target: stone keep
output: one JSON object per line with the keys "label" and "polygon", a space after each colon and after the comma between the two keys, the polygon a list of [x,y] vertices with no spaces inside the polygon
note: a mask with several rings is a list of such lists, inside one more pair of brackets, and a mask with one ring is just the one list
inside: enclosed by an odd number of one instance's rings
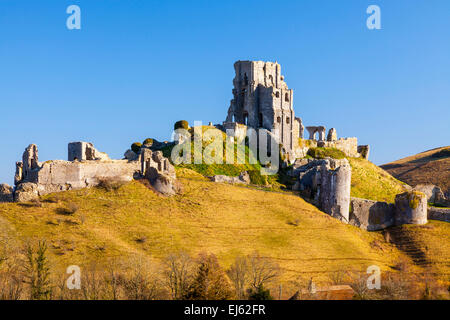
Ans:
{"label": "stone keep", "polygon": [[234,64],[235,72],[235,77],[233,81],[234,87],[232,91],[233,95],[224,126],[227,129],[227,124],[236,123],[243,124],[250,127],[267,129],[275,134],[287,152],[291,152],[296,147],[300,129],[299,121],[295,117],[293,106],[293,90],[288,88],[281,73],[281,67],[278,63],[258,61],[238,61]]}

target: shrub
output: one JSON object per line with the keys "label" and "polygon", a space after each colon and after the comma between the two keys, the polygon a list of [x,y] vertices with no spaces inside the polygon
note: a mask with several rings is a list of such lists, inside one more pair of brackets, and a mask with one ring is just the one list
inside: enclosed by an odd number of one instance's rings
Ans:
{"label": "shrub", "polygon": [[268,184],[267,175],[262,175],[260,171],[261,170],[249,170],[248,172],[249,174],[251,183],[257,185],[266,185]]}
{"label": "shrub", "polygon": [[143,141],[143,145],[151,145],[149,146],[153,145],[154,141],[154,139],[150,138],[148,138]]}
{"label": "shrub", "polygon": [[65,215],[72,215],[77,212],[79,208],[77,204],[73,203],[69,203],[66,207],[57,208],[56,211],[58,214]]}
{"label": "shrub", "polygon": [[200,255],[198,269],[195,278],[190,286],[186,295],[184,298],[190,300],[224,300],[231,299],[233,295],[231,286],[228,278],[219,264],[216,256],[212,254],[208,255]]}
{"label": "shrub", "polygon": [[137,154],[140,152],[142,145],[142,143],[136,142],[131,145],[131,150]]}
{"label": "shrub", "polygon": [[189,128],[189,123],[185,120],[179,120],[181,121],[177,121],[174,125],[174,130],[180,129],[184,129],[188,130]]}
{"label": "shrub", "polygon": [[46,300],[51,298],[50,269],[48,260],[46,256],[47,250],[47,246],[45,241],[39,241],[36,249],[32,244],[27,244],[24,255],[26,263],[25,268],[26,279],[25,282],[30,286],[30,300]]}
{"label": "shrub", "polygon": [[249,292],[249,300],[273,300],[273,298],[270,293],[270,290],[264,288],[263,284],[259,285],[257,289],[251,289]]}
{"label": "shrub", "polygon": [[97,186],[107,191],[115,191],[127,183],[126,181],[121,180],[113,178],[100,178]]}
{"label": "shrub", "polygon": [[318,147],[316,148],[310,148],[306,154],[310,156],[317,159],[323,159],[329,157],[329,158],[338,159],[342,159],[346,157],[345,153],[340,150],[333,148],[328,148]]}

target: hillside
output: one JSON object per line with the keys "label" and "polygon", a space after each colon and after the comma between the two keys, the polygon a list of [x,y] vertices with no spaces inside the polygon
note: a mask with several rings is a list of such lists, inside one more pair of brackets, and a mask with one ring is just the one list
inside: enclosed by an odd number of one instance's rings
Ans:
{"label": "hillside", "polygon": [[412,186],[419,184],[433,184],[438,186],[445,192],[450,192],[450,146],[438,148],[424,152],[395,161],[381,166],[385,170],[398,179]]}
{"label": "hillside", "polygon": [[[313,148],[309,150],[315,152],[308,155],[309,157],[312,155],[316,158],[322,158],[326,157],[337,158],[347,158],[352,168],[351,196],[360,198],[393,203],[396,195],[405,191],[404,183],[394,178],[387,172],[366,159],[346,157],[342,151],[331,148]],[[259,162],[255,164],[249,164],[248,157],[253,156],[246,145],[246,159],[235,159],[245,163],[243,164],[225,164],[225,156],[223,156],[223,164],[183,164],[178,166],[196,171],[204,176],[222,175],[237,176],[243,171],[249,171],[252,183],[261,185],[268,184],[272,190],[278,190],[286,189],[287,186],[293,184],[293,181],[288,181],[281,171],[278,175],[268,176],[261,176],[260,171],[261,166]],[[171,157],[172,146],[163,149],[164,156]],[[202,151],[203,153],[207,143],[203,141]],[[202,131],[210,129],[212,127],[203,126]],[[218,134],[222,134],[225,141],[225,134],[217,129]],[[191,150],[191,158],[194,153],[192,143]],[[305,139],[300,141],[305,144]]]}
{"label": "hillside", "polygon": [[[386,240],[381,232],[367,232],[340,222],[323,213],[294,194],[287,192],[270,192],[242,186],[213,183],[189,169],[179,169],[177,173],[184,189],[183,194],[168,198],[161,197],[136,180],[112,191],[96,188],[64,192],[43,197],[40,203],[0,204],[0,226],[3,240],[19,248],[28,238],[45,239],[49,245],[51,260],[56,270],[64,270],[68,265],[77,264],[83,265],[94,260],[101,264],[111,257],[126,259],[135,253],[158,260],[182,248],[194,255],[204,251],[216,254],[224,267],[228,267],[237,255],[258,252],[277,261],[284,271],[283,282],[313,276],[319,282],[327,282],[331,272],[338,270],[363,270],[374,263],[387,271],[403,259],[408,259],[407,255]],[[431,265],[436,265],[440,274],[450,273],[448,260],[450,250],[448,246],[427,245]],[[430,222],[430,229],[412,225],[410,230],[416,230],[418,242],[427,234],[440,230],[439,236],[441,243],[450,243],[448,223]]]}
{"label": "hillside", "polygon": [[393,203],[396,195],[405,191],[404,184],[393,177],[388,173],[379,167],[367,160],[359,158],[348,158],[349,162],[352,167],[351,192],[351,196],[361,198],[379,201],[383,201]]}

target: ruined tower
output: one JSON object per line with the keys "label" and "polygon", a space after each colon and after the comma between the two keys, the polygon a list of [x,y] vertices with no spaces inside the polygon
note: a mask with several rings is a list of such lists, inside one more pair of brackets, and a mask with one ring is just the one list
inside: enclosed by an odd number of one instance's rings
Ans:
{"label": "ruined tower", "polygon": [[261,128],[267,129],[276,135],[287,153],[292,152],[296,146],[295,142],[298,140],[299,132],[299,121],[295,117],[293,106],[293,90],[288,88],[281,73],[281,67],[278,63],[258,61],[238,61],[234,64],[235,72],[233,93],[233,97],[224,126],[233,123],[240,123],[256,129]]}

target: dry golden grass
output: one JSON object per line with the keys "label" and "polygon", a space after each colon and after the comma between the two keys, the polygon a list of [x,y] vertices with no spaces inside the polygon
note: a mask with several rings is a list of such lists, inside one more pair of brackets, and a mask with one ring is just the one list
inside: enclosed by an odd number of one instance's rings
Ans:
{"label": "dry golden grass", "polygon": [[[132,254],[141,254],[159,260],[172,252],[183,249],[194,255],[204,251],[216,254],[224,267],[228,268],[237,255],[250,254],[256,250],[262,255],[275,259],[284,271],[283,280],[314,276],[317,281],[326,281],[331,271],[346,269],[364,269],[373,264],[379,265],[383,270],[389,270],[403,255],[378,232],[367,232],[340,222],[323,213],[294,194],[257,190],[245,187],[210,182],[199,174],[187,169],[179,169],[177,173],[184,190],[183,194],[168,198],[157,195],[140,183],[135,181],[112,191],[96,188],[65,192],[42,197],[40,206],[27,206],[23,204],[0,204],[0,228],[20,244],[30,238],[45,239],[49,245],[50,257],[56,267],[62,269],[73,264],[82,264],[90,260],[103,261],[111,257],[125,259]],[[449,249],[436,246],[436,260],[448,261]],[[76,205],[77,211],[69,215],[60,214],[60,208],[65,208]],[[446,224],[438,227],[448,234],[449,230]]]}

